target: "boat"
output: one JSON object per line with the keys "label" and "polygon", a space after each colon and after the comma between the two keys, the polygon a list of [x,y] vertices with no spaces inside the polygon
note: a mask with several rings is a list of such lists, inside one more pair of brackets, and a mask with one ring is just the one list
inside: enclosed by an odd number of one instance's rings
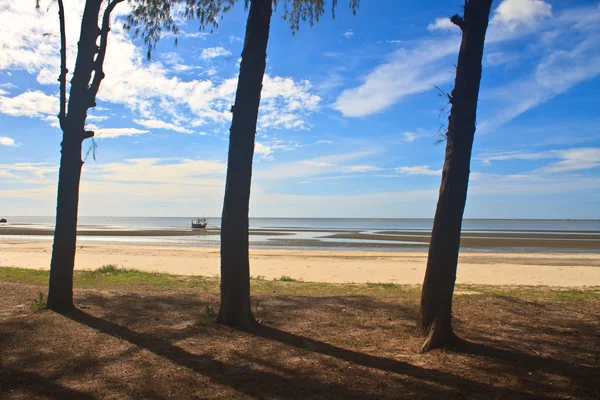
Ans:
{"label": "boat", "polygon": [[7,223],[7,220],[3,218],[1,220],[0,218],[0,223]]}
{"label": "boat", "polygon": [[195,219],[197,220],[192,219],[191,224],[192,229],[205,229],[207,225],[207,222],[205,218],[200,219],[200,218]]}

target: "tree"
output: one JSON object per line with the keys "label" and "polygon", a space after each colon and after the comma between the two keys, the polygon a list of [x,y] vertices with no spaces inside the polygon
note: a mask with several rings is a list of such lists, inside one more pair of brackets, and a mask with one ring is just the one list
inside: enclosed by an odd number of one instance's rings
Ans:
{"label": "tree", "polygon": [[[246,328],[254,325],[255,321],[251,311],[250,294],[249,237],[249,203],[256,130],[263,78],[266,65],[266,55],[272,12],[277,0],[245,0],[245,5],[249,10],[235,101],[233,106],[224,200],[221,224],[221,302],[217,322],[226,325]],[[162,25],[151,23],[155,15],[170,15],[172,0],[143,0],[129,19],[130,26],[138,26],[141,21],[146,28],[142,31],[149,55],[160,37],[163,27],[173,32],[179,31],[172,19],[164,21]],[[186,0],[185,15],[190,18],[199,18],[201,30],[208,25],[216,27],[218,19],[233,6],[236,0]],[[311,26],[324,12],[326,0],[284,0],[284,19],[288,20],[293,33],[299,29],[300,20],[308,22]],[[350,0],[349,7],[355,12],[359,5],[359,0]],[[338,1],[332,0],[332,13]]]}
{"label": "tree", "polygon": [[[221,224],[221,302],[217,322],[226,325],[246,328],[255,325],[255,320],[252,314],[250,296],[249,233],[249,205],[251,186],[252,166],[255,143],[256,130],[263,78],[266,65],[266,54],[273,4],[273,0],[251,0],[241,61],[239,78],[235,102],[232,109],[233,117],[231,126],[225,192]],[[289,21],[293,33],[299,28],[299,19],[308,20],[311,25],[323,14],[325,0],[294,0],[291,10],[286,7],[284,15]],[[358,0],[353,0],[350,6],[358,7]],[[335,7],[336,0],[332,0],[332,6]]]}
{"label": "tree", "polygon": [[452,344],[456,338],[451,325],[452,301],[457,268],[462,220],[466,201],[472,148],[476,126],[476,111],[482,71],[482,61],[485,37],[491,8],[492,0],[465,0],[464,16],[454,15],[450,20],[462,30],[462,38],[456,71],[455,85],[449,97],[451,107],[446,138],[446,151],[438,202],[434,220],[426,272],[422,289],[418,332],[427,338],[423,347],[424,351]]}
{"label": "tree", "polygon": [[[59,171],[56,222],[50,270],[49,292],[47,306],[53,310],[63,312],[73,308],[73,274],[76,246],[79,191],[81,172],[83,162],[81,158],[82,142],[86,139],[94,136],[94,132],[85,129],[88,108],[96,107],[96,95],[104,77],[103,66],[110,27],[110,16],[115,7],[125,0],[109,0],[103,13],[101,27],[98,26],[100,12],[103,0],[86,0],[81,25],[80,37],[68,103],[66,97],[66,41],[64,8],[62,0],[58,0],[61,43],[60,94],[59,123],[64,136],[61,145],[61,158]],[[100,45],[96,44],[100,36]]]}
{"label": "tree", "polygon": [[253,157],[255,144],[256,129],[263,78],[266,66],[266,55],[272,11],[272,0],[251,0],[242,55],[231,126],[225,191],[221,223],[221,299],[217,322],[225,325],[247,327],[254,325],[250,299],[249,232],[249,206]]}

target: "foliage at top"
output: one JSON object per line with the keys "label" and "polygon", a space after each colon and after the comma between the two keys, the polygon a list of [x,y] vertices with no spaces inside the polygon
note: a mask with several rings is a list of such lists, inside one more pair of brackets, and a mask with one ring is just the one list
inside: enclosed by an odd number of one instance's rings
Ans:
{"label": "foliage at top", "polygon": [[[150,58],[152,51],[161,38],[163,31],[173,33],[176,37],[179,32],[176,17],[181,17],[188,20],[195,19],[199,21],[199,30],[216,29],[219,22],[238,0],[128,0],[133,6],[133,12],[128,16],[125,28],[133,31],[136,37],[141,36],[148,47],[147,57]],[[283,3],[284,12],[283,19],[289,22],[292,34],[299,30],[300,21],[307,22],[311,27],[325,13],[326,0],[272,0],[275,8],[279,3]],[[360,0],[349,0],[348,6],[355,15],[359,6]],[[332,17],[335,17],[335,10],[338,0],[331,0]],[[252,0],[244,0],[244,4],[247,9]]]}

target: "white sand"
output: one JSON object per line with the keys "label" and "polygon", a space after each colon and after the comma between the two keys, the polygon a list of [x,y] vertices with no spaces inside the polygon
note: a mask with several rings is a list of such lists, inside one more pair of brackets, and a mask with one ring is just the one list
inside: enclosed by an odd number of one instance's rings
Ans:
{"label": "white sand", "polygon": [[[400,252],[319,250],[251,249],[251,275],[272,279],[286,275],[307,281],[332,282],[390,282],[402,284],[420,284],[423,280],[427,256],[426,252]],[[457,284],[519,285],[537,285],[567,287],[600,286],[600,254],[579,254],[535,253],[524,254],[506,253],[467,253],[461,255],[458,269]],[[219,274],[219,248],[212,248],[99,244],[84,244],[77,247],[76,269],[94,269],[107,264],[116,264],[122,267],[184,275],[202,275],[213,276]],[[51,242],[32,242],[2,241],[0,245],[0,266],[10,266],[34,269],[49,269],[51,249]]]}

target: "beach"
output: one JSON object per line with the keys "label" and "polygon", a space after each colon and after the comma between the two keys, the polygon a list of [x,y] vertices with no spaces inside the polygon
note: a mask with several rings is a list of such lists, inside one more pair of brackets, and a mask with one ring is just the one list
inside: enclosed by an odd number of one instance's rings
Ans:
{"label": "beach", "polygon": [[[313,282],[345,283],[386,282],[398,284],[422,284],[427,258],[427,251],[390,251],[306,249],[280,249],[252,248],[250,252],[251,272],[252,276],[270,280],[288,276],[295,279]],[[478,253],[462,252],[459,261],[457,284],[479,284],[490,285],[575,287],[600,286],[600,253],[510,253],[494,252]],[[80,243],[78,243],[75,270],[94,269],[109,264],[151,272],[164,272],[180,275],[195,275],[214,276],[219,275],[219,247],[203,247]],[[51,246],[51,241],[15,240],[3,240],[0,244],[0,265],[34,269],[49,269]]]}

